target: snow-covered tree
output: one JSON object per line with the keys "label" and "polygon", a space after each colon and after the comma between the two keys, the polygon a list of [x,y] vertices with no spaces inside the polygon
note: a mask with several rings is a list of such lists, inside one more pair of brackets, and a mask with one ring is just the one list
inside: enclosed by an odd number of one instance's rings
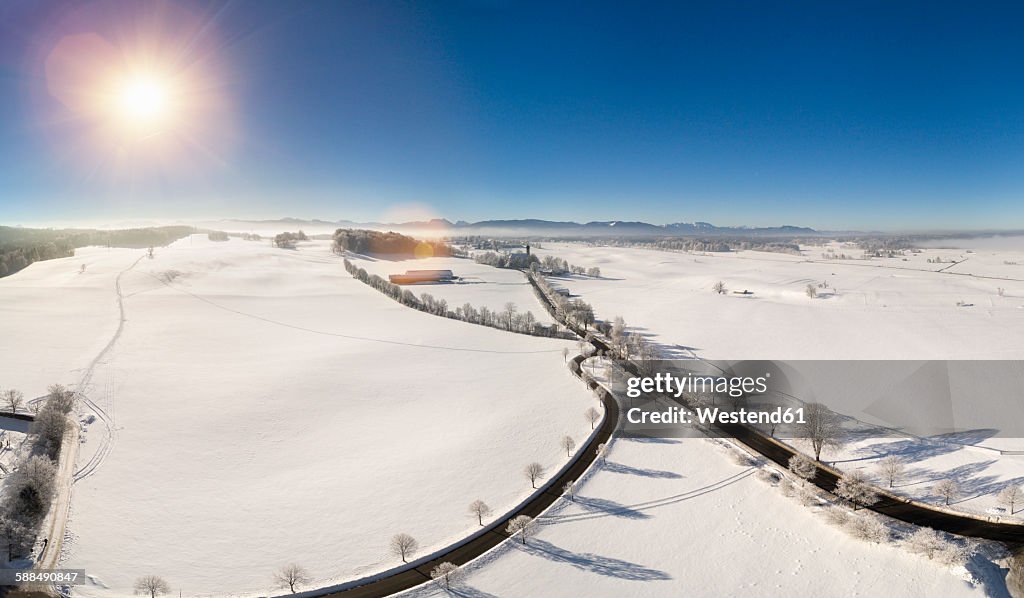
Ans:
{"label": "snow-covered tree", "polygon": [[450,562],[442,562],[430,571],[431,577],[437,585],[447,591],[451,590],[458,586],[462,579],[462,571],[460,567]]}
{"label": "snow-covered tree", "polygon": [[723,281],[717,281],[713,286],[713,291],[718,294],[726,294],[726,288]]}
{"label": "snow-covered tree", "polygon": [[536,490],[536,482],[539,480],[544,478],[546,474],[545,469],[542,465],[536,462],[534,462],[527,465],[524,469],[524,474],[531,482],[532,487]]}
{"label": "snow-covered tree", "polygon": [[895,483],[902,477],[905,469],[905,464],[903,459],[896,455],[888,455],[879,461],[877,467],[882,477],[888,484],[888,488],[893,488]]}
{"label": "snow-covered tree", "polygon": [[919,528],[904,541],[908,550],[920,554],[948,565],[961,565],[969,559],[976,549],[973,543],[953,541],[931,528]]}
{"label": "snow-covered tree", "polygon": [[800,453],[792,455],[788,463],[788,470],[804,482],[814,477],[817,471],[817,467],[811,459]]}
{"label": "snow-covered tree", "polygon": [[310,583],[312,580],[308,573],[302,566],[293,563],[284,566],[276,572],[274,578],[278,588],[288,588],[293,594],[296,593],[296,586],[298,586]]}
{"label": "snow-covered tree", "polygon": [[857,470],[849,473],[840,478],[835,490],[836,495],[850,502],[853,506],[855,511],[859,506],[868,506],[878,502],[879,498],[873,487],[871,486],[863,472]]}
{"label": "snow-covered tree", "polygon": [[595,428],[597,422],[600,420],[601,416],[600,412],[593,407],[588,407],[584,414],[585,417],[590,424],[591,424],[592,430]]}
{"label": "snow-covered tree", "polygon": [[8,477],[5,484],[6,504],[11,514],[15,515],[18,520],[33,525],[46,514],[50,506],[56,485],[56,467],[53,461],[44,455],[32,455],[20,463],[14,473]]}
{"label": "snow-covered tree", "polygon": [[597,458],[603,463],[606,461],[607,451],[607,447],[606,443],[600,443],[597,448],[596,451]]}
{"label": "snow-covered tree", "polygon": [[814,486],[802,485],[797,487],[795,493],[798,499],[803,506],[811,506],[817,502],[817,496]]}
{"label": "snow-covered tree", "polygon": [[811,283],[806,286],[805,290],[805,294],[810,298],[815,298],[817,295],[817,287]]}
{"label": "snow-covered tree", "polygon": [[484,502],[478,499],[473,501],[469,506],[469,512],[477,517],[479,525],[483,525],[482,519],[488,516],[492,513],[492,509]]}
{"label": "snow-covered tree", "polygon": [[575,481],[569,480],[563,487],[563,493],[569,497],[570,501],[574,501],[575,494],[576,490],[576,485]]}
{"label": "snow-covered tree", "polygon": [[409,558],[418,550],[418,543],[411,535],[404,533],[399,533],[392,537],[390,544],[391,552],[396,556],[400,557],[403,563],[407,563]]}
{"label": "snow-covered tree", "polygon": [[877,543],[880,543],[888,540],[890,535],[889,529],[879,518],[869,515],[861,515],[863,516],[851,518],[846,527],[850,534],[857,538]]}
{"label": "snow-covered tree", "polygon": [[48,387],[48,393],[47,402],[52,405],[64,414],[70,413],[74,408],[76,397],[75,392],[60,384],[55,384]]}
{"label": "snow-covered tree", "polygon": [[169,593],[171,589],[169,584],[163,578],[153,575],[147,575],[137,579],[134,585],[134,593],[137,595],[148,595],[152,598]]}
{"label": "snow-covered tree", "polygon": [[916,530],[905,539],[906,548],[912,552],[924,555],[932,559],[936,553],[943,549],[946,541],[932,528],[923,527]]}
{"label": "snow-covered tree", "polygon": [[828,508],[825,512],[826,519],[832,524],[841,527],[845,527],[851,518],[847,510],[838,506],[834,506]]}
{"label": "snow-covered tree", "polygon": [[24,519],[13,513],[0,518],[0,533],[7,544],[7,560],[11,561],[29,552],[35,537],[32,526],[27,523]]}
{"label": "snow-covered tree", "polygon": [[955,480],[946,478],[937,482],[933,488],[933,492],[944,500],[945,505],[949,505],[954,500],[959,497],[961,492],[959,484]]}
{"label": "snow-covered tree", "polygon": [[820,403],[809,403],[804,408],[804,423],[799,424],[799,434],[810,442],[814,453],[815,460],[820,460],[821,453],[824,448],[838,448],[841,444],[842,432],[838,416],[824,405]]}
{"label": "snow-covered tree", "polygon": [[1016,505],[1020,504],[1024,499],[1024,493],[1019,485],[1012,483],[1002,489],[997,496],[998,503],[1007,507],[1011,515],[1015,513]]}
{"label": "snow-covered tree", "polygon": [[38,437],[40,444],[46,448],[48,456],[55,459],[59,454],[65,432],[68,425],[68,417],[48,401],[46,401],[43,406],[36,414],[35,418],[30,427],[30,431]]}
{"label": "snow-covered tree", "polygon": [[519,515],[511,520],[506,528],[506,532],[512,536],[519,534],[523,544],[527,543],[528,539],[534,535],[536,531],[537,525],[534,519],[525,515]]}
{"label": "snow-covered tree", "polygon": [[567,457],[571,456],[571,454],[576,445],[574,439],[570,436],[567,435],[562,437],[560,441],[560,446],[567,452]]}

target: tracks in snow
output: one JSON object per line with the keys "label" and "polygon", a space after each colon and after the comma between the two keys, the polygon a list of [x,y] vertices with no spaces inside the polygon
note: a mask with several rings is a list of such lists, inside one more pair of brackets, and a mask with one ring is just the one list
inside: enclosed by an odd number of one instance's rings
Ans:
{"label": "tracks in snow", "polygon": [[125,314],[124,295],[121,286],[121,279],[124,274],[134,268],[145,256],[143,255],[119,273],[115,280],[115,289],[117,297],[119,312],[119,320],[117,329],[106,345],[96,356],[88,366],[79,381],[77,388],[79,399],[97,418],[103,425],[104,433],[100,446],[88,461],[75,472],[72,480],[76,482],[87,477],[96,471],[112,450],[116,430],[114,426],[113,418],[100,406],[88,396],[87,390],[92,378],[95,369],[110,352],[118,341],[123,332],[126,320]]}

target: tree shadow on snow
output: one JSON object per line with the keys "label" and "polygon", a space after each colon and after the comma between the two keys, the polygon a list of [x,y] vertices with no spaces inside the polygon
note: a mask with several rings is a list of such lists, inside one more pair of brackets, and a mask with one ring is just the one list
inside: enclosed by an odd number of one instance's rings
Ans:
{"label": "tree shadow on snow", "polygon": [[997,429],[975,429],[943,434],[939,434],[929,437],[937,441],[963,445],[977,445],[996,436],[1001,431]]}
{"label": "tree shadow on snow", "polygon": [[620,437],[619,441],[629,442],[633,442],[649,444],[677,444],[681,441],[677,440],[679,439],[648,436],[633,436],[629,437]]}
{"label": "tree shadow on snow", "polygon": [[578,569],[588,572],[615,578],[633,581],[655,581],[672,579],[668,573],[627,561],[589,553],[575,553],[561,548],[543,540],[535,538],[525,545],[520,543],[515,546],[524,552],[554,561],[566,563]]}
{"label": "tree shadow on snow", "polygon": [[627,519],[648,519],[652,516],[617,502],[607,499],[592,497],[586,497],[577,495],[574,502],[583,509],[590,512],[605,515],[610,515]]}
{"label": "tree shadow on snow", "polygon": [[845,460],[840,462],[857,461],[883,457],[889,455],[896,455],[909,462],[921,461],[961,450],[963,446],[922,439],[902,439],[891,442],[874,445],[858,449],[856,453],[863,456],[858,458]]}
{"label": "tree shadow on snow", "polygon": [[448,594],[460,598],[498,598],[497,596],[475,588],[467,586],[463,586],[448,591]]}
{"label": "tree shadow on snow", "polygon": [[611,461],[606,461],[602,469],[608,472],[651,478],[668,479],[678,479],[684,477],[680,474],[669,471],[634,467]]}

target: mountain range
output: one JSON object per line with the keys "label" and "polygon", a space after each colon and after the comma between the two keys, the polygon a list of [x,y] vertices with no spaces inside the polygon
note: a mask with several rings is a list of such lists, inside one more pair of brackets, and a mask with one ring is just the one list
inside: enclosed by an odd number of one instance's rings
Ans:
{"label": "mountain range", "polygon": [[774,227],[716,226],[707,222],[655,224],[638,221],[594,221],[583,223],[534,219],[487,220],[475,222],[458,221],[454,223],[445,219],[436,219],[396,223],[358,222],[347,220],[330,221],[317,219],[282,218],[278,220],[226,220],[209,225],[223,228],[234,226],[255,226],[264,227],[279,224],[288,230],[303,227],[319,230],[326,228],[357,228],[396,232],[456,236],[480,235],[526,237],[532,236],[555,237],[621,237],[722,236],[795,237],[820,235],[825,233],[811,228],[786,225]]}

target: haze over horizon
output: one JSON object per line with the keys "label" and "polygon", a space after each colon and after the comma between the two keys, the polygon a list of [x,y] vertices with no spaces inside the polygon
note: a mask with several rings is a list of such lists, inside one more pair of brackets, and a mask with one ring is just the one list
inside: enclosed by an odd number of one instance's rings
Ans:
{"label": "haze over horizon", "polygon": [[652,5],[628,13],[611,4],[591,4],[586,12],[538,4],[479,2],[416,5],[387,2],[235,3],[185,0],[142,3],[107,0],[83,3],[13,1],[0,5],[0,224],[302,217],[364,221],[539,219],[575,221],[710,222],[720,226],[805,226],[822,230],[982,230],[1023,228],[1024,81],[1015,62],[1024,45],[1016,30],[1023,8],[871,3],[854,6]]}

